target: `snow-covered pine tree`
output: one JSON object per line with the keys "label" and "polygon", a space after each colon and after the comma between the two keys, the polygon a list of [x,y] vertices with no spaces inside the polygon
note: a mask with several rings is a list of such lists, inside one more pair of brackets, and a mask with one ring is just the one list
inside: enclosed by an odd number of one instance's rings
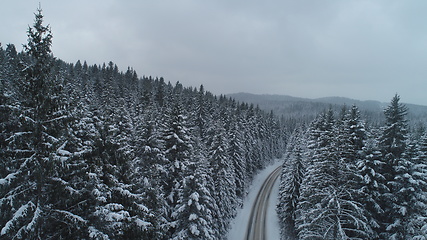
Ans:
{"label": "snow-covered pine tree", "polygon": [[228,154],[229,144],[226,132],[222,121],[216,120],[213,126],[212,136],[211,144],[208,151],[209,157],[210,169],[214,182],[213,184],[215,188],[213,195],[218,206],[218,212],[213,213],[216,221],[215,228],[218,232],[217,236],[225,236],[230,219],[235,216],[236,198],[234,175],[234,167],[231,161],[229,161],[229,152]]}
{"label": "snow-covered pine tree", "polygon": [[165,198],[167,199],[166,213],[166,219],[169,223],[169,228],[164,237],[166,239],[170,238],[175,233],[176,221],[180,221],[182,219],[176,219],[174,212],[178,203],[178,195],[182,188],[183,181],[185,177],[184,173],[189,163],[193,145],[191,137],[189,124],[187,122],[187,116],[184,112],[180,97],[178,94],[174,96],[170,96],[172,99],[168,102],[172,105],[168,105],[167,114],[164,115],[163,137],[162,138],[164,143],[163,149],[166,161],[164,168],[166,175],[163,181]]}
{"label": "snow-covered pine tree", "polygon": [[7,86],[7,92],[9,96],[13,99],[13,102],[18,101],[19,97],[21,97],[24,92],[21,88],[24,87],[22,83],[26,81],[21,80],[26,77],[22,73],[23,65],[22,67],[21,61],[29,59],[25,53],[18,53],[14,44],[7,44],[5,51],[4,68],[2,77],[4,81],[5,86]]}
{"label": "snow-covered pine tree", "polygon": [[425,147],[426,141],[425,136],[422,136],[419,141],[412,141],[408,142],[407,148],[405,156],[408,165],[407,174],[403,176],[405,181],[410,186],[399,192],[408,195],[407,200],[408,211],[406,215],[406,220],[404,223],[404,227],[407,239],[427,239],[427,197],[424,195],[427,190],[427,167]]}
{"label": "snow-covered pine tree", "polygon": [[196,104],[195,113],[195,121],[199,136],[201,139],[205,140],[206,134],[208,127],[208,121],[210,116],[209,111],[210,113],[210,103],[207,96],[206,96],[203,85],[201,85],[198,94],[197,99],[195,99],[195,106]]}
{"label": "snow-covered pine tree", "polygon": [[228,153],[229,151],[230,160],[233,164],[234,173],[235,179],[237,203],[239,206],[243,206],[243,199],[246,195],[246,189],[248,182],[247,169],[246,171],[247,164],[243,156],[245,155],[243,144],[244,139],[243,141],[242,132],[239,130],[242,129],[242,125],[240,121],[240,114],[236,114],[230,130],[228,134],[229,142],[229,146]]}
{"label": "snow-covered pine tree", "polygon": [[304,159],[304,153],[307,149],[304,143],[305,142],[302,130],[297,128],[289,139],[285,158],[286,160],[283,165],[280,183],[279,196],[279,202],[277,209],[281,225],[281,236],[286,240],[292,240],[297,238],[296,226],[295,225],[297,207],[300,196],[300,187],[305,174]]}
{"label": "snow-covered pine tree", "polygon": [[159,78],[161,79],[156,79],[156,87],[154,95],[154,99],[156,103],[161,108],[163,107],[166,99],[165,100],[166,90],[166,85],[163,78]]}
{"label": "snow-covered pine tree", "polygon": [[[135,162],[135,156],[139,146],[135,146],[135,140],[137,136],[135,136],[134,122],[129,111],[135,110],[128,106],[124,98],[118,98],[118,105],[115,109],[113,128],[109,128],[112,134],[109,141],[116,146],[115,157],[116,158],[115,165],[116,170],[115,175],[118,181],[114,185],[111,198],[111,201],[122,206],[123,210],[126,214],[124,220],[122,237],[128,239],[152,239],[149,232],[151,212],[146,205],[147,202],[146,189],[149,185],[145,179],[138,178],[133,174],[137,174],[139,162]],[[124,86],[119,85],[119,92],[123,91]]]}
{"label": "snow-covered pine tree", "polygon": [[360,190],[363,185],[361,176],[357,168],[357,163],[363,156],[362,151],[367,137],[364,125],[360,118],[360,114],[358,108],[354,105],[348,110],[343,107],[343,113],[337,125],[337,132],[338,136],[335,143],[340,167],[338,182],[337,186],[341,189],[343,201],[351,202],[347,211],[351,213],[351,216],[344,225],[345,230],[344,230],[349,238],[371,238],[373,234],[368,218],[366,216],[368,215],[364,207]]}
{"label": "snow-covered pine tree", "polygon": [[[9,59],[5,52],[0,43],[0,176],[6,176],[8,172],[6,168],[7,150],[7,144],[6,140],[15,129],[18,124],[17,117],[12,114],[13,109],[12,102],[12,89],[10,86],[9,81],[7,76]],[[0,221],[0,227],[2,224],[1,219]]]}
{"label": "snow-covered pine tree", "polygon": [[167,227],[167,220],[166,222],[167,213],[166,209],[167,203],[164,194],[164,185],[161,183],[168,177],[164,168],[166,165],[166,160],[163,152],[161,151],[162,145],[161,133],[159,128],[160,116],[157,106],[153,104],[147,106],[143,113],[137,118],[136,127],[135,152],[135,158],[133,161],[132,180],[137,191],[144,194],[144,203],[150,211],[149,222],[152,224],[145,235],[149,239],[163,239],[163,233]]}
{"label": "snow-covered pine tree", "polygon": [[343,160],[342,151],[339,138],[341,138],[340,131],[335,123],[332,110],[330,109],[321,116],[319,120],[314,121],[310,129],[310,138],[309,147],[312,151],[307,163],[307,173],[301,184],[301,196],[297,207],[296,216],[296,220],[298,235],[299,239],[353,239],[368,238],[370,229],[364,214],[364,209],[362,205],[351,197],[355,190],[353,185],[342,182],[351,178],[349,170],[350,168]]}
{"label": "snow-covered pine tree", "polygon": [[329,111],[322,114],[314,121],[309,128],[309,137],[308,146],[310,151],[310,155],[307,161],[306,175],[301,184],[300,189],[300,198],[296,212],[296,222],[298,238],[303,239],[332,238],[337,237],[334,230],[337,221],[327,222],[329,213],[326,205],[335,192],[333,187],[329,186],[335,183],[337,158],[333,156],[334,152],[332,146],[333,140],[333,126],[335,121],[333,117],[333,113],[330,108]]}
{"label": "snow-covered pine tree", "polygon": [[383,226],[383,237],[389,239],[405,239],[405,234],[404,223],[407,219],[407,214],[409,211],[407,204],[407,199],[409,192],[405,191],[412,186],[406,184],[408,171],[410,166],[409,162],[404,158],[407,142],[407,122],[406,118],[407,112],[407,107],[400,103],[400,97],[396,94],[392,99],[390,104],[384,111],[386,122],[379,139],[379,143],[384,160],[386,163],[383,167],[382,173],[386,179],[387,186],[390,190],[390,194],[384,194],[383,207],[385,211]]}
{"label": "snow-covered pine tree", "polygon": [[280,123],[273,113],[273,111],[271,111],[267,118],[267,120],[266,125],[268,129],[267,132],[268,140],[269,138],[268,143],[271,153],[270,159],[271,158],[281,158],[283,154],[283,151],[282,146],[285,146],[285,132],[281,130]]}
{"label": "snow-covered pine tree", "polygon": [[424,193],[427,192],[427,132],[425,132],[421,138],[418,147],[418,152],[413,158],[413,166],[415,174],[413,174],[414,178],[417,182],[419,186],[415,191],[415,196],[419,201],[416,206],[419,210],[413,217],[411,225],[418,230],[414,230],[415,239],[427,239],[427,226],[426,222],[427,210],[427,200]]}
{"label": "snow-covered pine tree", "polygon": [[206,158],[199,149],[193,153],[187,169],[186,170],[186,175],[183,181],[183,186],[179,194],[178,202],[174,211],[173,216],[180,221],[176,221],[176,229],[171,238],[175,240],[194,239],[205,239],[210,240],[222,238],[220,237],[216,228],[216,220],[213,215],[218,212],[218,207],[212,193],[215,189],[212,184],[214,181],[207,172],[208,162]]}
{"label": "snow-covered pine tree", "polygon": [[14,154],[9,161],[9,172],[6,178],[10,180],[1,195],[2,199],[1,203],[9,206],[9,211],[6,224],[1,227],[0,236],[14,238],[44,238],[53,234],[50,230],[60,228],[61,224],[53,215],[62,209],[56,209],[57,180],[58,182],[62,164],[68,159],[67,152],[62,150],[66,144],[63,129],[67,129],[65,124],[68,117],[64,102],[64,97],[61,93],[62,85],[59,78],[52,76],[51,72],[54,61],[51,50],[52,38],[50,27],[43,25],[42,9],[37,9],[34,25],[28,29],[28,42],[25,46],[25,50],[28,57],[24,62],[24,68],[22,72],[26,80],[22,84],[22,99],[19,99],[19,113],[20,123],[19,130],[13,133],[6,141]]}
{"label": "snow-covered pine tree", "polygon": [[240,105],[240,109],[242,112],[242,122],[243,130],[242,128],[244,142],[243,143],[245,156],[243,157],[247,160],[247,165],[246,169],[247,171],[246,175],[251,177],[247,180],[252,180],[252,176],[256,173],[256,169],[257,169],[261,166],[257,166],[261,160],[259,158],[259,149],[257,135],[257,123],[255,118],[254,105],[247,106],[249,105],[243,103]]}
{"label": "snow-covered pine tree", "polygon": [[357,170],[360,177],[360,198],[366,211],[366,215],[369,224],[373,231],[372,239],[378,239],[379,235],[381,232],[381,224],[383,219],[384,211],[382,204],[383,194],[384,194],[390,191],[386,185],[385,178],[381,173],[385,163],[382,158],[381,152],[379,151],[378,144],[373,138],[366,141],[361,157],[357,163]]}

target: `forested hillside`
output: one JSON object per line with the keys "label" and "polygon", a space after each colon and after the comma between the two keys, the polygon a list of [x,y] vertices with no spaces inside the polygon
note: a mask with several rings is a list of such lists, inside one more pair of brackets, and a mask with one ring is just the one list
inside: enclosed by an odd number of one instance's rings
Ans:
{"label": "forested hillside", "polygon": [[400,103],[400,97],[396,95],[384,112],[385,123],[378,127],[371,127],[360,115],[359,109],[355,106],[337,113],[330,109],[321,114],[305,129],[300,128],[295,131],[289,142],[281,180],[278,211],[282,226],[283,239],[412,239],[427,239],[427,200],[426,196],[427,184],[427,133],[421,128],[416,131],[409,131],[407,118],[408,110],[406,106]]}
{"label": "forested hillside", "polygon": [[273,159],[282,155],[286,138],[282,125],[272,113],[266,113],[255,107],[223,96],[216,97],[202,88],[185,87],[178,83],[173,85],[162,78],[140,77],[131,68],[122,73],[114,63],[88,66],[85,61],[72,64],[54,58],[51,51],[52,35],[49,27],[43,24],[42,11],[37,10],[34,25],[28,29],[28,41],[23,52],[17,52],[14,45],[0,46],[0,239],[224,239],[229,223],[246,194],[247,186],[254,174]]}
{"label": "forested hillside", "polygon": [[[342,97],[329,97],[313,99],[293,97],[284,95],[270,95],[266,94],[262,95],[245,93],[237,93],[235,94],[226,95],[240,101],[254,104],[266,111],[272,111],[279,116],[283,117],[282,121],[285,122],[288,129],[293,129],[302,123],[308,124],[313,120],[322,112],[326,109],[331,108],[335,111],[340,111],[343,105],[350,106],[354,105],[358,106],[361,116],[369,125],[380,126],[385,120],[383,110],[388,104],[377,101],[363,101]],[[407,119],[411,121],[408,123],[410,128],[417,128],[427,124],[427,106],[411,104],[405,104],[409,110],[408,112]]]}

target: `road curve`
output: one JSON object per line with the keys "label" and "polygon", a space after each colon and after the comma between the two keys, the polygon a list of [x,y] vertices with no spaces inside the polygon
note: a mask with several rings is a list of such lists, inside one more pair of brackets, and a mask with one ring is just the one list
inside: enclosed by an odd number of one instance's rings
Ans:
{"label": "road curve", "polygon": [[265,181],[262,185],[260,190],[257,195],[253,206],[251,212],[244,240],[267,240],[266,223],[266,219],[269,199],[271,194],[272,189],[281,172],[281,165],[279,167],[272,171],[268,176]]}

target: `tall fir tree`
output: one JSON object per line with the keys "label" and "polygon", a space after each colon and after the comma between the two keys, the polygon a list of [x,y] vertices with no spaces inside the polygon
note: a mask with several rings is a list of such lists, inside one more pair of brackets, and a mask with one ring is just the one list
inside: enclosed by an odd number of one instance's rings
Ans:
{"label": "tall fir tree", "polygon": [[277,207],[281,225],[281,235],[284,240],[291,240],[297,238],[296,223],[296,212],[301,190],[301,184],[305,174],[304,157],[304,153],[306,150],[304,144],[305,140],[302,132],[297,128],[293,135],[289,140],[287,148],[287,153],[285,157],[286,160],[282,167],[281,181],[279,193],[279,203]]}
{"label": "tall fir tree", "polygon": [[382,158],[381,152],[379,150],[378,143],[373,139],[369,139],[363,148],[362,156],[357,163],[357,170],[360,177],[360,198],[363,203],[368,221],[373,231],[372,238],[377,240],[382,231],[381,224],[383,220],[384,212],[384,208],[382,204],[383,197],[389,190],[386,185],[385,178],[382,174],[382,170],[385,164]]}
{"label": "tall fir tree", "polygon": [[166,172],[166,176],[163,180],[165,195],[167,200],[166,213],[165,219],[169,222],[169,227],[168,232],[165,236],[165,238],[170,238],[175,233],[178,220],[174,212],[178,203],[179,198],[179,194],[182,189],[185,176],[186,169],[189,163],[193,146],[186,114],[185,115],[179,94],[172,97],[175,102],[167,109],[167,120],[164,124],[163,131],[164,150],[166,161],[164,168]]}
{"label": "tall fir tree", "polygon": [[67,143],[62,129],[67,129],[66,124],[68,117],[64,102],[64,97],[61,93],[62,87],[61,78],[52,77],[51,72],[54,62],[51,49],[52,37],[50,27],[43,25],[42,9],[37,9],[34,25],[28,29],[28,42],[25,48],[28,59],[24,64],[22,72],[26,81],[22,83],[23,97],[19,105],[20,123],[19,130],[13,134],[6,140],[15,153],[8,162],[12,164],[9,168],[13,177],[5,190],[1,195],[7,199],[1,203],[10,205],[8,220],[1,230],[1,235],[18,238],[45,238],[47,234],[54,234],[50,231],[61,229],[63,224],[59,223],[56,218],[58,213],[65,213],[60,209],[56,209],[59,204],[56,199],[57,189],[57,183],[60,179],[62,164],[68,160],[68,154],[64,149]]}
{"label": "tall fir tree", "polygon": [[222,121],[217,120],[213,126],[214,128],[211,144],[208,151],[209,153],[209,162],[212,173],[215,173],[215,178],[213,175],[215,189],[213,194],[218,206],[218,212],[213,213],[217,221],[215,229],[219,231],[218,236],[224,236],[226,232],[228,223],[226,219],[230,219],[235,216],[234,208],[236,205],[236,201],[234,175],[234,171],[232,163],[228,159],[229,156],[228,151],[228,139]]}
{"label": "tall fir tree", "polygon": [[307,163],[307,173],[301,184],[301,195],[296,212],[297,217],[296,220],[298,236],[301,239],[362,239],[370,237],[371,231],[365,213],[363,206],[356,197],[352,197],[358,192],[354,184],[355,172],[354,162],[348,160],[349,156],[347,151],[343,151],[345,148],[352,149],[348,144],[342,143],[342,139],[349,139],[344,135],[345,131],[340,130],[344,124],[340,123],[336,124],[331,108],[319,118],[320,119],[314,122],[310,130],[311,134],[311,141],[308,147],[313,150]]}
{"label": "tall fir tree", "polygon": [[392,99],[389,106],[384,111],[386,121],[379,139],[379,143],[383,158],[386,164],[383,167],[382,172],[385,178],[386,184],[390,192],[383,195],[383,208],[385,211],[382,233],[383,237],[391,239],[405,239],[404,223],[407,219],[408,208],[407,203],[407,198],[409,193],[405,189],[410,186],[407,181],[408,170],[410,163],[405,159],[404,155],[406,150],[408,129],[406,117],[407,113],[407,107],[400,103],[400,97],[396,94]]}
{"label": "tall fir tree", "polygon": [[179,193],[177,204],[173,214],[176,219],[180,219],[176,223],[176,229],[171,239],[177,240],[190,239],[204,239],[211,240],[221,238],[217,234],[214,215],[218,211],[218,207],[212,193],[214,189],[212,185],[213,180],[207,172],[208,162],[205,156],[203,156],[200,150],[196,150],[192,155],[191,159],[188,166],[186,175],[183,181],[183,186]]}

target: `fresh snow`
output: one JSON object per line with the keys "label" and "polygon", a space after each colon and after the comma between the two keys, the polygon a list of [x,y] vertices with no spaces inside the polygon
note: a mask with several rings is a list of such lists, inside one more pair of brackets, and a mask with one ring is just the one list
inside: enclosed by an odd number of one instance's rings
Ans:
{"label": "fresh snow", "polygon": [[14,214],[13,218],[7,222],[0,232],[0,236],[5,235],[13,225],[14,223],[15,222],[26,215],[30,209],[35,207],[35,206],[31,201],[26,204],[21,206]]}
{"label": "fresh snow", "polygon": [[5,178],[0,178],[0,185],[5,185],[10,183],[12,179],[16,178],[15,174],[16,175],[19,173],[15,172],[13,173],[8,174]]}
{"label": "fresh snow", "polygon": [[86,223],[87,221],[85,220],[80,216],[74,214],[68,211],[60,210],[56,210],[54,211],[58,212],[62,214],[67,218],[75,223],[76,222],[81,222]]}
{"label": "fresh snow", "polygon": [[191,233],[197,236],[199,236],[200,232],[197,227],[196,225],[191,225],[190,228]]}
{"label": "fresh snow", "polygon": [[[239,209],[238,210],[236,218],[232,220],[231,227],[227,237],[230,240],[243,240],[245,236],[250,215],[256,196],[267,177],[272,171],[283,163],[283,159],[278,159],[274,163],[258,173],[255,177],[249,189],[249,193],[243,203],[243,208]],[[269,205],[269,209],[267,215],[267,239],[274,240],[280,239],[280,231],[279,220],[276,211],[276,207],[278,199],[280,178],[273,187],[270,199]]]}
{"label": "fresh snow", "polygon": [[198,216],[196,214],[192,213],[192,215],[191,213],[188,220],[191,221],[198,219]]}
{"label": "fresh snow", "polygon": [[138,218],[138,219],[135,220],[135,222],[137,225],[138,226],[145,229],[146,228],[152,224],[149,222],[144,221]]}

